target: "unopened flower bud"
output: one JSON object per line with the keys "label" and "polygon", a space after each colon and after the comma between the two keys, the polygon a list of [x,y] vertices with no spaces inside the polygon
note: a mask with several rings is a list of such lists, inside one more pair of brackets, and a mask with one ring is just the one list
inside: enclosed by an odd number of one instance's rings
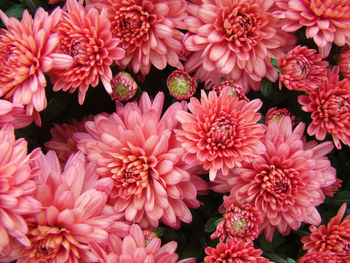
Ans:
{"label": "unopened flower bud", "polygon": [[229,92],[233,97],[237,97],[236,96],[241,100],[249,101],[249,100],[245,95],[243,89],[243,88],[241,85],[237,84],[232,80],[228,80],[220,83],[217,87],[215,84],[212,88],[213,91],[216,91],[217,95],[219,96],[223,89],[227,87],[230,87]]}
{"label": "unopened flower bud", "polygon": [[266,114],[265,119],[265,125],[267,125],[271,122],[269,121],[273,121],[278,123],[281,118],[286,116],[291,118],[292,124],[293,126],[294,124],[294,122],[295,116],[290,116],[290,112],[286,109],[277,109],[275,106],[274,108],[270,108]]}
{"label": "unopened flower bud", "polygon": [[112,79],[111,83],[112,87],[112,92],[111,96],[113,100],[126,101],[134,97],[136,93],[138,86],[136,82],[132,76],[129,73],[125,72],[120,72]]}
{"label": "unopened flower bud", "polygon": [[167,84],[169,91],[171,95],[172,96],[178,100],[183,100],[192,97],[195,92],[197,88],[197,85],[196,78],[192,77],[186,72],[182,70],[174,70],[169,76],[167,80]]}

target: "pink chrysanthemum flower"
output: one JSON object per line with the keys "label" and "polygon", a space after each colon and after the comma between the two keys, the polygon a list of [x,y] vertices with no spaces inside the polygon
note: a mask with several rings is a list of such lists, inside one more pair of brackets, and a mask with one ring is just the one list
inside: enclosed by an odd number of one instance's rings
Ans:
{"label": "pink chrysanthemum flower", "polygon": [[244,91],[243,87],[239,84],[232,80],[222,81],[219,85],[213,85],[211,89],[212,90],[216,92],[218,96],[219,96],[222,91],[226,88],[228,87],[230,89],[229,93],[234,97],[237,96],[240,100],[244,100],[249,101],[249,100],[244,93]]}
{"label": "pink chrysanthemum flower", "polygon": [[78,151],[76,142],[73,138],[73,134],[76,132],[86,132],[84,125],[86,121],[94,119],[92,115],[86,117],[80,122],[73,119],[71,124],[54,124],[54,127],[50,131],[52,139],[44,144],[46,149],[55,151],[57,155],[60,162],[64,163],[69,159],[70,155]]}
{"label": "pink chrysanthemum flower", "polygon": [[335,67],[332,71],[328,70],[328,74],[327,78],[318,89],[306,95],[302,95],[298,97],[298,101],[302,106],[303,111],[311,113],[312,122],[308,127],[307,131],[309,135],[315,135],[316,139],[321,140],[325,139],[327,132],[332,135],[335,146],[339,149],[341,149],[341,145],[340,141],[349,146],[350,146],[350,79],[345,79],[339,82],[339,67]]}
{"label": "pink chrysanthemum flower", "polygon": [[282,29],[289,32],[294,32],[304,26],[306,27],[306,38],[313,38],[313,39],[319,48],[320,53],[326,56],[328,56],[333,42],[338,46],[350,45],[350,4],[348,0],[334,0],[330,1],[326,0],[276,0],[276,5],[278,6],[278,10],[273,14],[277,17],[282,19],[283,24]]}
{"label": "pink chrysanthemum flower", "polygon": [[212,239],[219,237],[220,242],[222,242],[226,239],[231,239],[235,241],[241,240],[245,242],[250,240],[252,241],[258,237],[259,229],[259,224],[263,222],[260,214],[257,209],[249,204],[244,204],[236,201],[226,196],[223,197],[224,201],[223,206],[224,210],[223,219],[217,226],[216,230],[211,236]]}
{"label": "pink chrysanthemum flower", "polygon": [[292,122],[292,126],[294,126],[294,124],[295,116],[290,116],[290,112],[286,109],[277,109],[277,107],[273,107],[275,108],[270,108],[267,112],[265,118],[265,125],[268,125],[271,121],[274,122],[278,122],[282,119],[280,118],[289,117],[290,117]]}
{"label": "pink chrysanthemum flower", "polygon": [[114,37],[120,38],[120,46],[126,50],[125,58],[116,62],[120,67],[132,69],[134,73],[140,72],[144,75],[148,74],[152,65],[159,69],[164,69],[168,64],[179,69],[184,68],[179,60],[180,55],[184,48],[182,43],[183,33],[176,28],[184,28],[182,20],[187,15],[186,10],[186,1],[182,0],[87,0],[87,8],[93,7],[104,8],[108,8],[108,17],[112,24],[111,29]]}
{"label": "pink chrysanthemum flower", "polygon": [[310,252],[306,254],[297,261],[297,263],[341,263],[343,262],[341,258],[336,255],[335,253],[329,252]]}
{"label": "pink chrysanthemum flower", "polygon": [[347,46],[341,50],[338,57],[339,62],[338,62],[342,76],[346,78],[350,78],[350,46]]}
{"label": "pink chrysanthemum flower", "polygon": [[128,233],[129,225],[118,221],[118,217],[110,206],[106,205],[107,198],[112,186],[112,182],[110,178],[99,179],[94,172],[94,162],[86,165],[83,153],[79,152],[71,156],[67,162],[62,173],[56,154],[50,150],[47,155],[33,162],[32,166],[41,170],[36,179],[38,186],[35,197],[42,205],[41,213],[26,218],[29,228],[28,237],[31,243],[17,252],[17,263],[46,262],[50,263],[63,262],[96,262],[97,258],[93,254],[89,245],[93,242],[102,244],[107,242],[109,233],[113,233],[123,237]]}
{"label": "pink chrysanthemum flower", "polygon": [[139,103],[134,102],[123,105],[117,101],[117,112],[108,116],[102,115],[97,115],[94,120],[85,124],[87,133],[74,133],[73,138],[78,141],[78,149],[83,151],[91,161],[97,161],[97,172],[101,177],[112,178],[114,183],[110,197],[116,213],[123,214],[127,220],[138,223],[144,228],[156,228],[160,220],[171,227],[180,228],[180,221],[189,223],[193,220],[189,207],[198,209],[200,202],[196,199],[197,193],[197,187],[201,188],[205,182],[189,170],[193,165],[185,165],[181,159],[185,151],[175,137],[174,128],[178,128],[178,123],[174,117],[176,112],[185,109],[185,103],[173,103],[161,117],[164,100],[164,93],[158,93],[152,103],[147,93],[143,93]]}
{"label": "pink chrysanthemum flower", "polygon": [[7,247],[10,242],[9,238],[11,237],[18,240],[21,243],[26,246],[30,245],[30,241],[26,237],[28,230],[27,224],[24,219],[25,214],[26,215],[39,213],[41,207],[40,203],[31,196],[36,189],[36,184],[33,178],[38,175],[38,169],[32,169],[29,163],[40,156],[41,152],[39,148],[35,149],[32,153],[27,154],[27,142],[23,139],[15,139],[13,126],[6,125],[0,129],[0,150],[1,154],[0,159],[0,254],[5,255],[9,251]]}
{"label": "pink chrysanthemum flower", "polygon": [[57,31],[59,36],[60,44],[59,50],[63,53],[67,54],[73,57],[74,62],[70,67],[52,72],[52,80],[54,84],[54,91],[62,90],[72,92],[79,89],[79,103],[83,104],[89,86],[96,87],[100,79],[108,94],[112,93],[111,81],[112,79],[112,72],[110,68],[113,62],[122,59],[126,52],[121,48],[117,46],[120,40],[112,37],[111,28],[111,24],[107,18],[107,13],[105,9],[99,14],[95,7],[86,12],[84,7],[75,0],[66,0],[67,12],[62,13],[62,18],[58,26]]}
{"label": "pink chrysanthemum flower", "polygon": [[270,263],[269,260],[261,256],[263,250],[259,249],[255,249],[253,246],[253,242],[249,241],[250,242],[244,242],[240,240],[236,241],[229,239],[224,243],[219,243],[215,249],[211,247],[204,248],[207,255],[204,259],[206,263],[229,262],[261,263]]}
{"label": "pink chrysanthemum flower", "polygon": [[332,218],[329,222],[327,226],[322,225],[318,228],[313,225],[310,228],[311,234],[302,238],[301,240],[304,244],[303,249],[309,252],[323,252],[334,253],[341,258],[343,263],[350,262],[350,252],[349,254],[350,246],[350,215],[346,216],[342,221],[342,219],[346,210],[346,202],[340,208],[336,216]]}
{"label": "pink chrysanthemum flower", "polygon": [[279,21],[273,17],[271,11],[275,1],[251,0],[235,0],[231,1],[219,0],[208,0],[206,1],[200,1],[200,4],[189,4],[188,11],[190,15],[185,20],[188,32],[185,36],[184,41],[186,49],[193,52],[185,64],[185,70],[189,72],[195,72],[195,76],[201,81],[216,85],[220,83],[220,78],[231,79],[242,85],[246,94],[252,87],[255,91],[260,89],[260,80],[265,77],[274,82],[276,81],[278,76],[277,69],[273,67],[270,61],[271,57],[278,58],[294,46],[296,39],[292,34],[282,31],[279,27]]}
{"label": "pink chrysanthemum flower", "polygon": [[228,170],[241,165],[242,161],[249,161],[265,151],[265,147],[261,141],[265,131],[265,125],[256,123],[262,117],[257,112],[263,103],[258,99],[248,102],[232,96],[229,91],[226,87],[218,97],[215,91],[211,91],[208,96],[202,90],[200,103],[197,98],[192,97],[188,106],[192,113],[182,111],[176,112],[176,118],[182,125],[182,130],[175,130],[177,139],[181,142],[183,147],[186,151],[183,160],[188,163],[197,163],[204,166],[202,167],[209,172],[209,176],[211,181],[215,180],[216,174],[220,169],[226,175]]}
{"label": "pink chrysanthemum flower", "polygon": [[310,92],[317,89],[327,77],[327,70],[328,62],[322,60],[323,56],[319,54],[315,54],[317,51],[314,49],[309,49],[305,46],[299,45],[285,55],[280,57],[278,62],[278,66],[280,70],[279,77],[279,89],[282,89],[282,81],[288,90],[296,90],[301,91]]}
{"label": "pink chrysanthemum flower", "polygon": [[23,105],[17,104],[12,103],[6,100],[0,99],[0,127],[2,127],[7,124],[13,125],[15,129],[22,128],[29,125],[32,121],[33,120],[32,116],[26,115],[25,112]]}
{"label": "pink chrysanthemum flower", "polygon": [[53,32],[61,16],[61,9],[55,9],[50,16],[40,7],[35,14],[34,19],[30,16],[27,10],[24,11],[22,20],[20,21],[13,17],[9,18],[0,10],[0,18],[8,30],[1,29],[0,34],[0,96],[17,104],[24,105],[27,115],[34,116],[34,120],[39,126],[41,123],[39,112],[46,108],[47,104],[45,93],[46,81],[44,73],[48,72],[53,69],[70,67],[72,61],[72,57],[66,55],[57,53],[58,42],[59,42],[57,34]]}
{"label": "pink chrysanthemum flower", "polygon": [[147,240],[142,229],[137,225],[135,224],[130,227],[130,231],[128,235],[122,239],[114,235],[110,235],[109,241],[106,249],[103,249],[101,246],[93,245],[95,254],[99,258],[98,263],[113,263],[117,262],[134,263],[142,262],[165,263],[194,263],[197,261],[193,258],[185,259],[177,262],[179,256],[175,253],[177,246],[177,244],[174,240],[162,246],[159,238],[155,237],[150,240]]}
{"label": "pink chrysanthemum flower", "polygon": [[232,198],[238,201],[246,202],[255,206],[263,217],[263,223],[260,227],[261,231],[265,231],[265,238],[271,241],[276,228],[282,235],[288,235],[291,229],[298,230],[302,222],[316,224],[321,223],[321,217],[315,207],[322,203],[325,197],[321,188],[334,184],[336,172],[325,155],[333,149],[332,142],[326,142],[321,144],[311,141],[305,144],[303,137],[305,125],[301,122],[293,131],[291,118],[284,117],[278,122],[269,122],[265,138],[262,140],[266,147],[266,152],[249,162],[243,163],[243,167],[230,170],[227,176],[219,174],[217,180],[217,184],[211,188],[215,191],[220,192],[230,191]]}
{"label": "pink chrysanthemum flower", "polygon": [[125,72],[120,72],[115,76],[114,76],[111,82],[112,88],[111,98],[114,100],[125,101],[127,101],[134,97],[138,88],[138,86],[135,80],[134,79],[129,73]]}

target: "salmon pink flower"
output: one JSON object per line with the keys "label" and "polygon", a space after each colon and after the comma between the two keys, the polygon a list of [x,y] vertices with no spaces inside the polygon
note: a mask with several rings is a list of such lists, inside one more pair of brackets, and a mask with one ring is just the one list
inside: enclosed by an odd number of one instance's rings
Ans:
{"label": "salmon pink flower", "polygon": [[185,151],[175,137],[174,131],[179,125],[174,116],[177,111],[185,109],[186,102],[172,104],[161,117],[164,100],[164,94],[159,92],[152,102],[147,93],[142,93],[139,105],[135,102],[128,103],[124,106],[117,101],[117,112],[110,115],[97,115],[93,121],[89,121],[85,123],[86,133],[75,133],[72,138],[78,141],[78,149],[84,152],[91,161],[96,161],[97,165],[96,171],[102,178],[109,178],[113,180],[113,187],[110,197],[116,213],[124,215],[128,221],[139,223],[141,227],[146,229],[158,227],[159,220],[172,227],[180,228],[180,221],[190,223],[193,219],[189,208],[199,208],[200,202],[196,199],[197,193],[197,188],[203,190],[204,180],[192,172],[196,165],[187,165],[181,160]]}
{"label": "salmon pink flower", "polygon": [[261,141],[265,131],[265,125],[256,123],[262,117],[257,112],[263,103],[258,99],[248,102],[232,96],[228,87],[222,91],[219,97],[214,90],[209,93],[209,96],[202,90],[200,103],[195,97],[191,98],[188,107],[192,113],[184,111],[180,111],[176,113],[176,118],[182,125],[182,129],[175,130],[177,138],[181,143],[186,152],[182,159],[189,164],[194,162],[202,165],[205,170],[209,171],[209,177],[212,182],[215,178],[217,172],[221,170],[226,175],[228,170],[241,165],[242,161],[249,161],[265,151],[265,147]]}
{"label": "salmon pink flower", "polygon": [[184,48],[182,43],[183,33],[178,29],[184,27],[182,20],[187,15],[186,10],[186,1],[182,0],[87,0],[87,8],[95,7],[100,8],[107,8],[108,12],[108,17],[111,22],[111,28],[113,36],[120,39],[120,45],[126,52],[125,57],[116,63],[123,69],[127,67],[135,73],[139,72],[143,75],[148,75],[151,65],[161,70],[165,68],[167,64],[182,70],[183,67],[179,59],[180,55]]}
{"label": "salmon pink flower", "polygon": [[274,13],[275,16],[282,19],[282,29],[289,32],[294,32],[304,26],[306,27],[306,38],[312,38],[319,48],[320,53],[323,55],[328,56],[333,42],[338,46],[350,45],[350,5],[348,0],[334,0],[330,1],[326,0],[277,0],[276,3],[278,11]]}
{"label": "salmon pink flower", "polygon": [[262,249],[255,249],[251,241],[247,242],[239,241],[237,242],[229,239],[224,243],[219,243],[215,249],[210,247],[205,248],[205,253],[208,255],[204,259],[205,263],[228,262],[235,262],[256,263],[272,263],[269,260],[261,256],[262,252]]}
{"label": "salmon pink flower", "polygon": [[350,45],[348,46],[347,46],[340,51],[338,58],[339,61],[338,62],[342,76],[346,78],[350,78]]}
{"label": "salmon pink flower", "polygon": [[45,93],[46,81],[44,74],[54,69],[69,67],[72,63],[72,57],[58,53],[57,49],[59,40],[57,35],[54,31],[60,19],[62,9],[55,9],[50,15],[41,8],[36,11],[34,18],[30,16],[27,10],[24,11],[22,20],[20,21],[13,17],[9,18],[0,10],[0,17],[7,29],[1,29],[0,34],[0,96],[17,104],[25,106],[26,114],[34,117],[34,120],[39,126],[41,123],[39,112],[46,108],[47,102]]}
{"label": "salmon pink flower", "polygon": [[307,131],[309,135],[315,135],[316,139],[321,140],[325,139],[327,132],[332,135],[335,146],[339,149],[341,149],[341,145],[340,141],[349,146],[350,146],[350,79],[345,79],[339,82],[339,67],[335,67],[332,71],[328,70],[327,78],[325,79],[320,87],[307,95],[302,95],[298,97],[298,101],[302,106],[303,111],[311,113],[312,122],[308,127]]}
{"label": "salmon pink flower", "polygon": [[26,115],[25,112],[23,105],[17,104],[12,103],[6,100],[0,99],[0,127],[2,127],[7,124],[13,125],[15,129],[22,128],[29,125],[33,120],[32,116]]}
{"label": "salmon pink flower", "polygon": [[310,252],[306,254],[297,261],[297,263],[341,263],[343,262],[341,258],[336,255],[335,253],[329,252]]}
{"label": "salmon pink flower", "polygon": [[32,196],[35,191],[37,186],[33,178],[38,175],[38,169],[32,168],[29,163],[40,156],[41,152],[39,148],[35,149],[32,153],[27,154],[27,142],[23,139],[15,140],[14,129],[12,125],[5,125],[0,131],[0,215],[0,254],[5,255],[9,251],[8,246],[10,243],[10,236],[26,246],[30,245],[30,242],[26,236],[28,229],[26,221],[24,219],[25,215],[35,214],[40,212],[41,204],[36,200]]}
{"label": "salmon pink flower", "polygon": [[226,239],[231,239],[235,241],[240,240],[245,242],[250,240],[252,241],[258,237],[259,229],[259,224],[263,222],[260,214],[257,209],[249,204],[245,204],[240,202],[237,202],[230,198],[224,195],[224,201],[223,206],[224,210],[223,219],[217,226],[216,230],[211,236],[212,239],[219,237],[220,242],[222,242]]}
{"label": "salmon pink flower", "polygon": [[328,62],[322,61],[323,55],[316,54],[316,49],[309,49],[305,46],[299,45],[285,55],[280,57],[278,62],[278,66],[280,70],[279,77],[279,89],[283,88],[282,87],[282,81],[288,90],[295,90],[309,92],[317,89],[327,77],[327,70]]}
{"label": "salmon pink flower", "polygon": [[94,162],[85,166],[85,159],[83,153],[79,152],[71,156],[68,160],[62,173],[56,154],[52,151],[49,151],[46,156],[43,155],[31,164],[35,168],[39,168],[40,172],[36,179],[38,186],[35,197],[41,204],[43,208],[39,213],[30,217],[26,217],[29,227],[28,239],[30,240],[30,244],[17,252],[17,262],[21,263],[38,262],[96,262],[96,258],[93,254],[89,246],[90,242],[103,243],[107,243],[109,233],[119,234],[122,237],[128,233],[129,225],[124,223],[117,222],[118,216],[113,213],[112,207],[106,205],[107,198],[111,188],[111,181],[109,178],[99,179],[94,172]]}
{"label": "salmon pink flower", "polygon": [[244,162],[242,168],[231,169],[226,177],[218,173],[217,184],[211,188],[219,192],[230,191],[231,197],[238,201],[249,203],[257,208],[264,220],[259,229],[265,232],[266,239],[271,241],[276,228],[282,235],[288,235],[291,229],[298,230],[302,222],[314,224],[320,224],[321,218],[316,207],[323,202],[325,197],[321,188],[333,184],[336,180],[336,172],[325,155],[333,149],[332,142],[325,142],[318,145],[315,141],[305,142],[303,136],[305,126],[302,122],[293,129],[290,117],[283,117],[277,122],[269,122],[265,138],[262,140],[266,147],[266,152],[249,162]]}
{"label": "salmon pink flower", "polygon": [[104,87],[110,95],[112,92],[111,82],[112,78],[112,72],[110,68],[113,62],[122,59],[126,52],[121,48],[117,46],[120,40],[112,37],[111,29],[111,25],[108,19],[106,9],[99,14],[95,7],[86,12],[84,7],[75,0],[66,0],[67,12],[62,13],[62,18],[57,28],[60,44],[59,50],[63,53],[72,56],[74,61],[70,67],[52,72],[52,80],[54,84],[54,91],[62,90],[72,92],[79,89],[79,103],[83,104],[89,86],[96,87],[101,79]]}
{"label": "salmon pink flower", "polygon": [[286,117],[290,117],[292,122],[293,127],[294,126],[294,122],[295,116],[290,116],[290,112],[286,109],[277,109],[277,107],[273,107],[275,108],[270,108],[267,112],[265,118],[265,125],[269,126],[268,125],[271,121],[275,122],[279,122],[281,119],[282,118]]}
{"label": "salmon pink flower", "polygon": [[193,52],[185,63],[185,70],[190,73],[195,72],[195,76],[202,82],[206,82],[207,85],[212,84],[218,85],[221,78],[233,80],[242,85],[246,94],[251,87],[255,90],[260,90],[260,80],[265,77],[274,83],[278,77],[277,69],[272,66],[270,58],[278,58],[294,46],[296,39],[292,34],[281,31],[279,24],[279,20],[273,17],[272,12],[274,5],[274,1],[252,0],[235,0],[231,1],[221,0],[209,0],[188,4],[188,11],[189,15],[185,20],[188,32],[184,38],[184,42],[186,49]]}
{"label": "salmon pink flower", "polygon": [[103,249],[101,246],[93,245],[95,254],[99,259],[98,263],[112,263],[119,262],[136,263],[140,262],[169,263],[194,263],[197,261],[193,258],[188,258],[177,262],[178,256],[175,252],[177,247],[177,243],[174,240],[162,246],[160,238],[154,237],[148,241],[141,228],[136,223],[130,227],[130,231],[128,235],[122,239],[112,234],[109,239],[107,249]]}
{"label": "salmon pink flower", "polygon": [[244,99],[243,100],[249,101],[249,100],[244,93],[244,90],[242,86],[238,84],[236,84],[236,82],[232,80],[222,81],[219,85],[213,85],[211,89],[211,90],[216,91],[217,95],[219,96],[223,89],[225,89],[227,86],[230,90],[229,92],[233,97],[237,96],[240,100]]}

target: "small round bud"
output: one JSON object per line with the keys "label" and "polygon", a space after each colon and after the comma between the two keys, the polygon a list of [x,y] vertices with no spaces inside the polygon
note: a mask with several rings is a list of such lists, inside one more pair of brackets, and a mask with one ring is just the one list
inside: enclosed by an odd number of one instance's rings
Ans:
{"label": "small round bud", "polygon": [[134,97],[136,93],[138,86],[136,82],[132,76],[129,73],[125,72],[120,72],[112,79],[111,83],[112,87],[112,92],[111,96],[113,100],[126,101]]}
{"label": "small round bud", "polygon": [[243,91],[243,87],[241,85],[237,84],[232,80],[228,80],[220,83],[217,87],[215,84],[212,88],[213,91],[216,91],[217,95],[219,96],[223,89],[227,87],[231,88],[230,89],[229,93],[234,97],[236,97],[236,96],[241,100],[249,101],[249,100],[245,95]]}
{"label": "small round bud", "polygon": [[192,77],[186,72],[182,70],[174,70],[169,76],[167,80],[167,84],[169,91],[171,95],[172,96],[178,100],[183,100],[192,97],[195,92],[197,88],[197,85],[196,78]]}

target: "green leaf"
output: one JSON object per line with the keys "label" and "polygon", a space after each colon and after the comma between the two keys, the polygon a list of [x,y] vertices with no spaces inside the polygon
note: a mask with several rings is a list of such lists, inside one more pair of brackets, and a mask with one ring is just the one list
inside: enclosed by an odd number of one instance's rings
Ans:
{"label": "green leaf", "polygon": [[155,234],[156,232],[157,237],[162,237],[166,231],[167,230],[163,227],[160,227],[154,230]]}
{"label": "green leaf", "polygon": [[227,80],[223,77],[221,77],[220,80],[220,82],[223,82]]}
{"label": "green leaf", "polygon": [[224,219],[220,216],[221,217],[215,216],[217,217],[213,217],[209,218],[204,227],[204,231],[207,233],[210,233],[215,231],[216,230],[216,226],[220,223],[219,222],[223,220]]}
{"label": "green leaf", "polygon": [[272,83],[268,80],[264,78],[263,80],[262,78],[261,85],[261,93],[264,95],[262,96],[268,97],[270,96],[273,90]]}
{"label": "green leaf", "polygon": [[339,202],[339,201],[342,202],[350,202],[350,191],[344,191],[337,193],[334,198]]}
{"label": "green leaf", "polygon": [[275,58],[270,58],[271,64],[277,69],[279,69],[278,64],[278,60]]}
{"label": "green leaf", "polygon": [[20,19],[22,16],[23,12],[25,8],[20,4],[17,4],[12,6],[6,11],[6,15],[9,17],[14,17]]}
{"label": "green leaf", "polygon": [[296,261],[295,260],[288,257],[287,260],[288,263],[295,263]]}

